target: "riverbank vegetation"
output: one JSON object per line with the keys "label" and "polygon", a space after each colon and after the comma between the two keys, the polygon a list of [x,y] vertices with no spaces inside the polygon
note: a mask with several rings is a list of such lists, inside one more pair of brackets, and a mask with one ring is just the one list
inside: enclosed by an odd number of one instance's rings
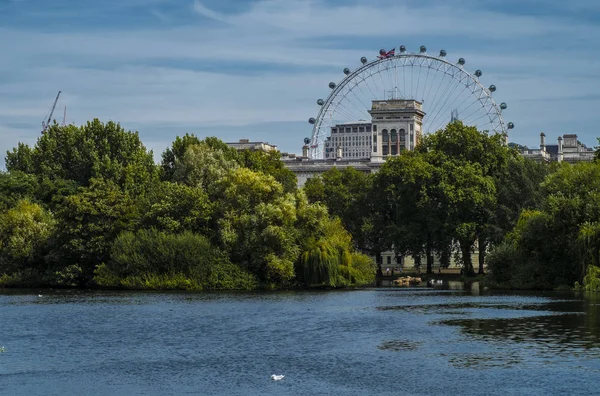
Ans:
{"label": "riverbank vegetation", "polygon": [[[397,257],[411,257],[431,274],[435,255],[445,268],[453,257],[462,264],[465,275],[483,274],[487,263],[486,284],[497,287],[547,289],[576,283],[589,290],[597,288],[597,269],[600,265],[600,162],[545,164],[526,159],[504,143],[504,136],[482,132],[456,121],[437,132],[423,137],[415,149],[387,160],[376,174],[362,173],[353,168],[333,169],[307,181],[303,189],[297,189],[295,175],[286,169],[277,152],[237,151],[215,138],[200,139],[193,135],[178,136],[162,154],[161,164],[154,164],[153,154],[144,147],[137,133],[126,131],[118,124],[94,120],[80,127],[52,125],[32,147],[20,143],[6,155],[6,172],[0,174],[0,286],[44,286],[206,290],[287,287],[346,287],[372,283],[376,269],[381,273],[381,252],[393,250]],[[472,263],[472,252],[477,249],[479,260]]]}
{"label": "riverbank vegetation", "polygon": [[125,131],[119,124],[95,120],[80,127],[52,125],[32,147],[20,144],[6,155],[6,172],[0,174],[0,286],[104,287],[111,288],[208,290],[310,286],[343,287],[371,283],[374,278],[374,265],[371,258],[356,251],[350,235],[339,220],[329,215],[325,206],[308,201],[303,191],[297,190],[295,176],[283,166],[277,153],[233,150],[216,138],[200,139],[192,135],[179,136],[163,154],[159,166],[154,163],[153,154],[144,147],[137,133]]}

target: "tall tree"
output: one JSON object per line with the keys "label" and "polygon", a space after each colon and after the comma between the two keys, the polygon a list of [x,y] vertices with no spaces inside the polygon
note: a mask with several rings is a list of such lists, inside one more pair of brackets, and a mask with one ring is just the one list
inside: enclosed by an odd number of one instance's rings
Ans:
{"label": "tall tree", "polygon": [[121,187],[136,191],[143,190],[157,175],[152,153],[144,147],[137,132],[126,131],[118,124],[113,122],[103,123],[96,119],[79,127],[72,125],[62,126],[54,124],[39,138],[33,149],[23,145],[7,153],[6,162],[8,171],[21,171],[52,180],[62,179],[75,181],[78,185],[87,186],[91,178],[99,177],[111,180]]}
{"label": "tall tree", "polygon": [[119,188],[113,181],[101,179],[91,179],[89,187],[80,187],[78,193],[65,198],[64,202],[57,211],[58,231],[57,247],[47,259],[59,265],[75,264],[82,268],[84,279],[91,279],[96,266],[109,260],[109,253],[113,242],[120,232],[134,229],[139,219],[138,206],[135,200],[131,195]]}
{"label": "tall tree", "polygon": [[353,235],[354,241],[359,249],[368,249],[363,228],[369,214],[365,207],[368,205],[370,185],[372,181],[371,175],[357,170],[351,166],[342,170],[333,168],[325,172],[319,177],[309,179],[304,186],[304,190],[310,202],[319,202],[326,205],[331,215],[339,217],[347,230]]}
{"label": "tall tree", "polygon": [[393,248],[398,256],[410,255],[416,258],[425,252],[427,259],[427,272],[432,272],[433,251],[435,239],[434,235],[441,226],[437,205],[430,195],[434,173],[434,167],[426,161],[426,156],[415,153],[407,153],[399,157],[389,159],[375,176],[372,201],[379,203],[376,209],[380,216],[389,220],[385,227],[388,238],[388,248]]}
{"label": "tall tree", "polygon": [[161,176],[163,180],[167,180],[169,181],[173,180],[173,175],[175,171],[176,162],[182,160],[186,151],[190,146],[200,144],[200,139],[193,134],[186,134],[183,137],[177,136],[170,147],[165,150],[162,154],[162,159],[161,166],[162,172]]}

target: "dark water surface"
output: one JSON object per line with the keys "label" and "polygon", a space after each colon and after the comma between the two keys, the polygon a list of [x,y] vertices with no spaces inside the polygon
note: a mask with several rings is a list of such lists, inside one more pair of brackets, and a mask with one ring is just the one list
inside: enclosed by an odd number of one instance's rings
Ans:
{"label": "dark water surface", "polygon": [[[600,394],[600,303],[570,294],[545,293],[529,294],[475,292],[468,290],[378,288],[358,291],[326,292],[232,293],[206,294],[56,291],[28,292],[0,291],[0,362],[0,395],[471,395],[537,395]],[[270,381],[270,374],[286,374],[283,381]]]}

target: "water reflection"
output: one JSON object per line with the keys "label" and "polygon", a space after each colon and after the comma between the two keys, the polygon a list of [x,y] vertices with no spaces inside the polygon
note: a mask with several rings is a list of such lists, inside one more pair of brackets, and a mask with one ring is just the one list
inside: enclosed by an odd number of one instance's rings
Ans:
{"label": "water reflection", "polygon": [[376,347],[381,350],[402,351],[408,351],[415,350],[422,344],[419,342],[415,342],[404,339],[402,340],[395,340],[387,341]]}
{"label": "water reflection", "polygon": [[[595,301],[585,300],[558,300],[539,305],[524,304],[506,305],[487,305],[487,308],[510,310],[517,314],[506,317],[446,319],[435,322],[438,324],[458,327],[469,343],[483,343],[486,352],[481,353],[465,352],[449,354],[448,360],[454,367],[483,369],[496,367],[509,368],[519,364],[554,364],[575,360],[582,362],[600,360],[600,318]],[[478,306],[482,308],[487,304],[474,304],[470,307]],[[587,367],[595,371],[600,371],[599,367]],[[518,316],[519,311],[527,314]]]}

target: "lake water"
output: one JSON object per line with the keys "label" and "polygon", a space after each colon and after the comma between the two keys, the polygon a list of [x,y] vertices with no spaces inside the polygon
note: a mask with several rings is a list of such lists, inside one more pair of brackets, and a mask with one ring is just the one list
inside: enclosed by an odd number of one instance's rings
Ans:
{"label": "lake water", "polygon": [[[0,395],[381,395],[530,395],[599,394],[600,370],[600,303],[570,294],[479,292],[478,288],[463,290],[457,284],[438,288],[379,288],[351,291],[248,293],[169,293],[42,291],[0,291],[0,362]],[[270,374],[285,374],[283,381],[271,381]]]}

